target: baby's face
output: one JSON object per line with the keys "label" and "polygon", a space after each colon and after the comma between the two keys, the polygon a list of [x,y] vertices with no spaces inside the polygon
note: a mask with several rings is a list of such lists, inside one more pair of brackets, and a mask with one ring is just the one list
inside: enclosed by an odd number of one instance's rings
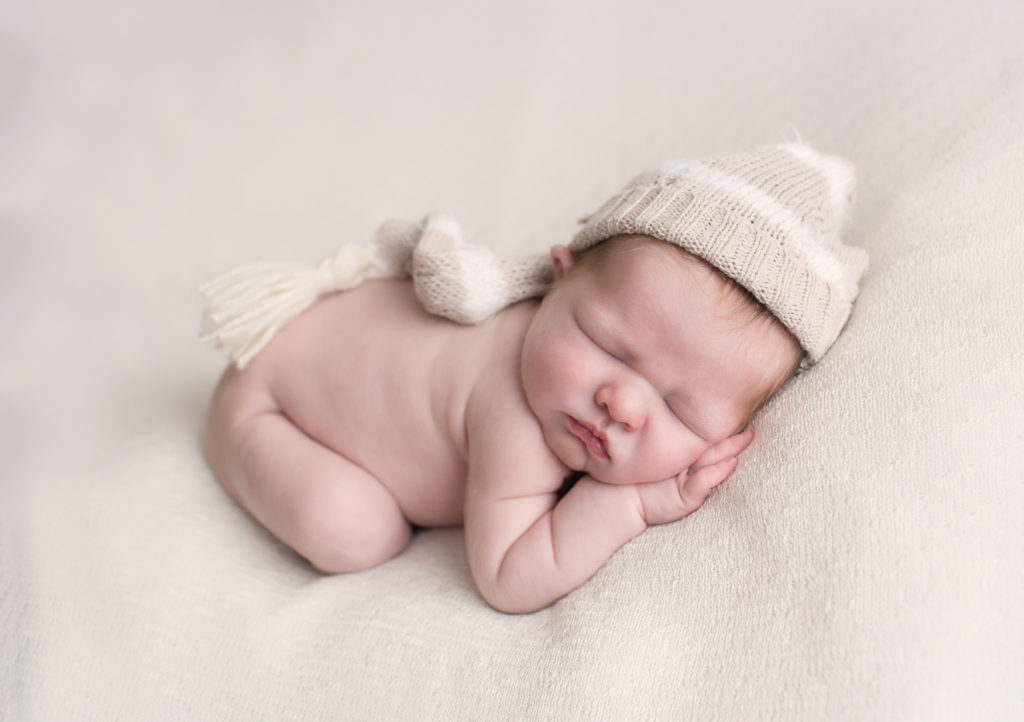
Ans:
{"label": "baby's face", "polygon": [[541,303],[524,340],[521,371],[526,400],[541,426],[546,443],[564,464],[607,483],[641,483],[672,478],[691,466],[709,446],[741,430],[755,404],[771,389],[779,374],[766,366],[764,358],[785,358],[792,342],[778,325],[760,321],[741,329],[710,284],[721,283],[652,247],[615,252],[598,268],[582,268],[566,275],[574,263],[563,247],[551,251],[560,281]]}

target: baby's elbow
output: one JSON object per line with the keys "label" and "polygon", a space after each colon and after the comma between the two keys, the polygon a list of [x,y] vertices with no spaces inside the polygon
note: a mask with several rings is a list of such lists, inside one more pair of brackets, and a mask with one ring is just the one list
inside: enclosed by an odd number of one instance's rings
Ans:
{"label": "baby's elbow", "polygon": [[536,558],[524,556],[520,547],[501,548],[475,537],[469,545],[470,567],[473,580],[480,595],[487,604],[497,611],[507,614],[528,614],[547,607],[559,598],[559,594],[550,594],[555,590],[541,570],[542,566]]}
{"label": "baby's elbow", "polygon": [[550,606],[555,600],[538,594],[527,585],[523,584],[503,584],[495,579],[492,583],[478,584],[479,592],[488,605],[497,611],[507,614],[527,614],[535,612]]}
{"label": "baby's elbow", "polygon": [[507,614],[527,614],[535,612],[546,607],[548,604],[531,603],[522,599],[511,597],[489,595],[484,597],[485,601],[496,611]]}

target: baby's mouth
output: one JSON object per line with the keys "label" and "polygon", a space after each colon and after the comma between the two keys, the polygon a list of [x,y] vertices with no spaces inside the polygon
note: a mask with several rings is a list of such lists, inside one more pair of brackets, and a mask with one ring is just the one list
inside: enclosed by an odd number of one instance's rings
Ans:
{"label": "baby's mouth", "polygon": [[607,448],[607,440],[603,433],[594,427],[579,421],[573,417],[569,416],[570,429],[573,434],[583,441],[592,455],[600,459],[607,460],[610,458]]}

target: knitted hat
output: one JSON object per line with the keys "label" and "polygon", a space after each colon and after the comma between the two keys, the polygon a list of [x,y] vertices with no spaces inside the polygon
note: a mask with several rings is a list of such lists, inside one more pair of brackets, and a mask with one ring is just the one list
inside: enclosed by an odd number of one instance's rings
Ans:
{"label": "knitted hat", "polygon": [[[853,169],[847,162],[818,153],[804,145],[788,144],[701,162],[674,162],[640,175],[586,220],[569,247],[578,252],[619,234],[643,234],[673,243],[710,263],[749,291],[791,331],[807,352],[805,363],[817,362],[834,342],[848,318],[868,259],[865,250],[841,244],[838,235],[853,189]],[[500,258],[488,249],[467,243],[456,221],[435,213],[421,223],[393,220],[382,225],[369,244],[348,244],[315,267],[259,263],[229,272],[205,285],[205,337],[227,352],[240,368],[253,358],[278,330],[323,295],[353,287],[369,277],[411,277],[417,296],[427,311],[463,324],[477,324],[510,304],[547,293],[554,277],[550,259],[545,255]]]}
{"label": "knitted hat", "polygon": [[838,235],[850,203],[854,184],[854,168],[846,161],[820,153],[803,144],[785,144],[700,162],[686,161],[668,163],[638,176],[583,223],[569,247],[578,252],[619,234],[643,234],[672,243],[701,258],[744,287],[790,330],[806,351],[808,363],[816,363],[833,344],[850,315],[860,279],[867,267],[868,255],[863,249],[842,244]]}

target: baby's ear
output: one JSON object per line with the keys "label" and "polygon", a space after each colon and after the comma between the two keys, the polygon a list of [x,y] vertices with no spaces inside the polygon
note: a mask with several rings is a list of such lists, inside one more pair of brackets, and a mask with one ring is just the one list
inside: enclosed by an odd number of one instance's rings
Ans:
{"label": "baby's ear", "polygon": [[556,245],[551,248],[550,253],[555,275],[555,280],[561,280],[572,268],[575,262],[572,252],[565,245]]}

